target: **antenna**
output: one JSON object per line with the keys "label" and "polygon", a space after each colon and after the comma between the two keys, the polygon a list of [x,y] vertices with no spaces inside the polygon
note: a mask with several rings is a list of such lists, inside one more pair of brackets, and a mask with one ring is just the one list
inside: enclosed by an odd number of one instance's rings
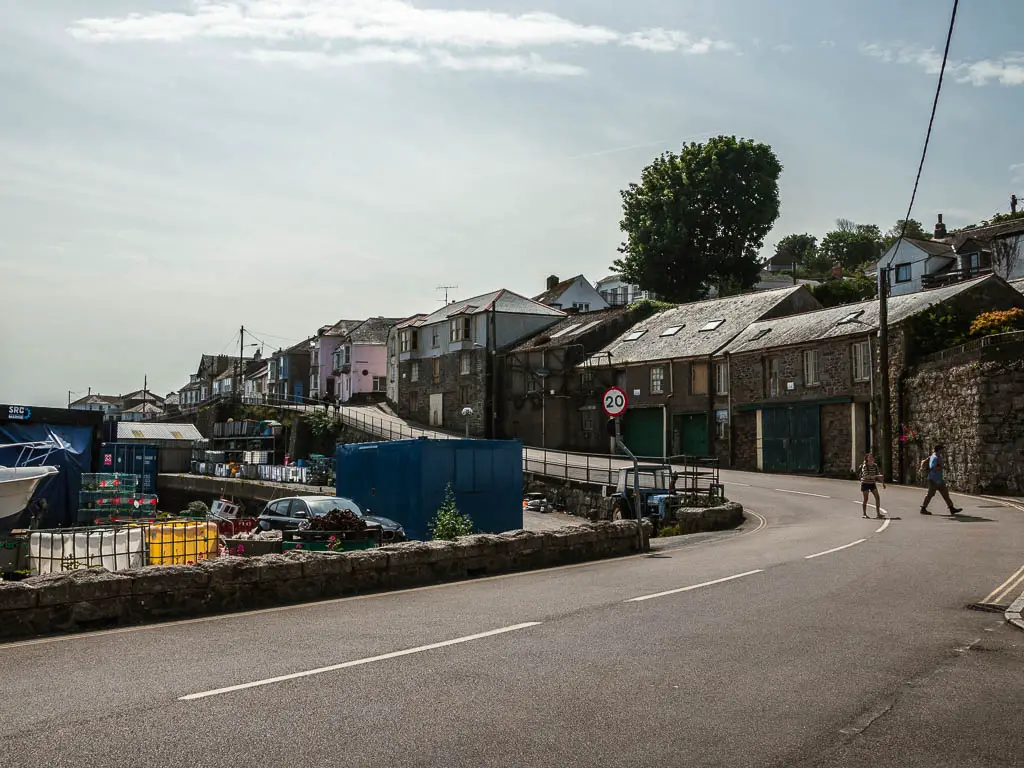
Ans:
{"label": "antenna", "polygon": [[445,293],[445,297],[444,302],[446,306],[448,303],[448,290],[458,289],[458,285],[440,285],[435,289],[439,291],[444,289]]}

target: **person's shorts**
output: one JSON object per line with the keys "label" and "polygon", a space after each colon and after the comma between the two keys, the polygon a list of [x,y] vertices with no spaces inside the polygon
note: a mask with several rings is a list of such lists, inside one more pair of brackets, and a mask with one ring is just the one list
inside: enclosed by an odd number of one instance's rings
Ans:
{"label": "person's shorts", "polygon": [[875,492],[877,489],[876,483],[861,482],[861,492]]}

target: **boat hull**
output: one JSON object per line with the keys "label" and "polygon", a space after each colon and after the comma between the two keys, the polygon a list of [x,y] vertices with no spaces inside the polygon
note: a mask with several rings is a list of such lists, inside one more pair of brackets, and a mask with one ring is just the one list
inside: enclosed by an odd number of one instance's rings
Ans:
{"label": "boat hull", "polygon": [[16,467],[10,468],[0,467],[0,525],[21,513],[29,503],[39,483],[46,478],[59,473],[58,467],[50,466],[41,466],[37,467]]}

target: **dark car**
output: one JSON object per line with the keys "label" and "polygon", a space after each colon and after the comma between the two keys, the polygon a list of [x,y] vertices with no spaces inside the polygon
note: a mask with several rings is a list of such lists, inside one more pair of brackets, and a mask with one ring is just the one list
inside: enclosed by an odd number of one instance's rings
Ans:
{"label": "dark car", "polygon": [[313,517],[325,515],[335,509],[350,510],[368,523],[381,526],[383,543],[392,543],[406,540],[406,535],[402,525],[388,518],[365,514],[354,501],[340,497],[312,496],[300,496],[279,499],[269,502],[259,517],[259,527],[263,530],[298,530],[303,522]]}

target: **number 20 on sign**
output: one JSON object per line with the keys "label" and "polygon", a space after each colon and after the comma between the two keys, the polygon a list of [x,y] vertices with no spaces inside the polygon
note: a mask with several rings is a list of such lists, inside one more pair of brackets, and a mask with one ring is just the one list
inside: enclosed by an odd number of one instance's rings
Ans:
{"label": "number 20 on sign", "polygon": [[617,417],[622,415],[627,409],[628,401],[626,394],[620,387],[611,387],[604,392],[602,399],[603,408],[606,414],[610,417]]}

